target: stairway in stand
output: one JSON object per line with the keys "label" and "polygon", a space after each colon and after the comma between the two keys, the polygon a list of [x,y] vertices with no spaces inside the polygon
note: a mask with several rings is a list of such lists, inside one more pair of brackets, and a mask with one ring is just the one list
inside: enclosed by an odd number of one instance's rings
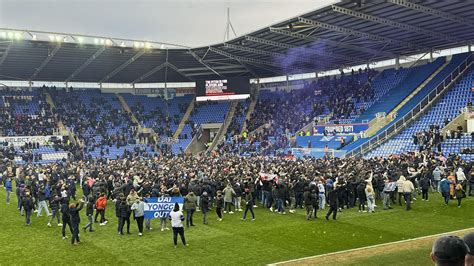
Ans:
{"label": "stairway in stand", "polygon": [[215,149],[219,143],[220,144],[223,141],[225,136],[227,132],[227,130],[231,123],[233,119],[236,109],[237,106],[239,102],[237,101],[232,101],[229,110],[223,124],[221,126],[217,134],[214,138],[212,143],[207,150],[208,151],[216,150]]}
{"label": "stairway in stand", "polygon": [[187,122],[194,108],[195,103],[195,99],[193,99],[189,105],[180,123],[173,136],[173,140],[177,140]]}

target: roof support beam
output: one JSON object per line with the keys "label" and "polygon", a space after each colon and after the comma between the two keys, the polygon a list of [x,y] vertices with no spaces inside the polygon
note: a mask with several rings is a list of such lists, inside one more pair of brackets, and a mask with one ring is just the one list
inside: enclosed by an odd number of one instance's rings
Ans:
{"label": "roof support beam", "polygon": [[212,68],[211,66],[204,62],[204,60],[198,56],[195,52],[190,49],[189,48],[189,52],[193,57],[196,60],[204,66],[220,77],[223,78],[223,76]]}
{"label": "roof support beam", "polygon": [[336,5],[332,5],[333,11],[346,15],[356,17],[364,20],[386,25],[421,34],[433,37],[439,39],[452,42],[464,42],[456,37],[452,36],[415,26],[410,25],[392,20],[375,16],[345,8]]}
{"label": "roof support beam", "polygon": [[44,68],[50,61],[59,50],[61,46],[61,44],[57,44],[54,49],[50,52],[46,58],[36,70],[33,74],[29,79],[30,81],[34,79]]}
{"label": "roof support beam", "polygon": [[133,81],[132,80],[132,84],[134,84],[140,82],[145,79],[157,72],[166,67],[167,63],[165,62],[155,67],[146,73],[139,77]]}
{"label": "roof support beam", "polygon": [[255,67],[263,69],[269,72],[277,74],[281,76],[285,76],[289,74],[282,71],[278,70],[274,68],[268,67],[264,65],[260,64],[256,64],[248,62],[246,63]]}
{"label": "roof support beam", "polygon": [[404,0],[388,0],[388,2],[401,6],[414,10],[422,12],[430,15],[460,23],[471,27],[474,27],[474,20],[473,20],[455,15],[452,14],[447,12],[442,11],[408,1]]}
{"label": "roof support beam", "polygon": [[100,54],[104,52],[106,48],[107,47],[103,46],[98,50],[90,57],[78,68],[65,80],[65,83],[67,83],[73,79],[97,58]]}
{"label": "roof support beam", "polygon": [[[228,43],[224,43],[224,47],[232,49],[251,53],[268,56],[272,57],[287,58],[291,58],[295,61],[311,64],[314,64],[318,62],[316,62],[307,58],[291,56],[292,55],[287,55],[275,52],[268,51],[249,47],[236,45]],[[325,66],[318,64],[318,66],[327,67],[332,67],[339,68],[335,66],[334,65],[330,66]]]}
{"label": "roof support beam", "polygon": [[394,39],[387,38],[382,36],[369,33],[365,32],[358,31],[353,29],[343,27],[325,23],[318,21],[301,17],[298,17],[298,21],[304,23],[329,30],[335,31],[346,34],[364,38],[376,41],[392,43],[400,46],[409,48],[422,50],[424,49],[428,49],[427,47],[423,47],[413,43]]}
{"label": "roof support beam", "polygon": [[[235,60],[241,62],[246,62],[255,64],[264,65],[275,66],[272,62],[261,60],[250,58],[234,55],[224,51],[218,49],[213,47],[208,47],[211,51],[221,55]],[[294,71],[301,71],[314,72],[314,70],[312,70],[304,68],[297,68],[299,69],[289,67],[288,69]]]}
{"label": "roof support beam", "polygon": [[[245,36],[246,40],[254,42],[268,45],[283,48],[290,49],[299,48],[298,46],[292,45],[287,44],[269,40],[258,38],[251,36]],[[367,61],[359,58],[336,55],[331,53],[325,53],[318,51],[314,49],[311,49],[311,53],[324,57],[330,57],[341,60],[350,61]]]}
{"label": "roof support beam", "polygon": [[275,28],[270,27],[270,31],[279,34],[299,39],[303,40],[312,41],[317,41],[334,47],[343,48],[359,52],[363,52],[368,54],[377,55],[381,55],[392,58],[397,56],[395,54],[387,52],[375,50],[374,49],[366,48],[335,41],[314,36],[308,36],[303,34]]}
{"label": "roof support beam", "polygon": [[146,51],[145,49],[142,49],[138,52],[132,57],[126,61],[126,62],[119,66],[107,75],[102,79],[101,79],[99,83],[103,83],[111,78],[121,71],[136,60],[143,55]]}
{"label": "roof support beam", "polygon": [[173,69],[176,72],[182,76],[186,78],[190,81],[194,81],[196,80],[188,76],[188,74],[184,73],[174,65],[168,62],[167,64],[169,68]]}
{"label": "roof support beam", "polygon": [[13,44],[13,42],[10,42],[9,44],[2,55],[2,57],[0,59],[0,67],[3,64],[6,59]]}

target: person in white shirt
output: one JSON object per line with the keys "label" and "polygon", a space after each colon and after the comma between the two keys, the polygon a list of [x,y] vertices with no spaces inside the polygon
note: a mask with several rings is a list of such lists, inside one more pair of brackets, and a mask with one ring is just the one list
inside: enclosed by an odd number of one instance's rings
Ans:
{"label": "person in white shirt", "polygon": [[457,182],[462,184],[464,186],[466,179],[466,177],[464,173],[462,168],[458,168],[458,171],[456,173]]}
{"label": "person in white shirt", "polygon": [[169,218],[171,221],[171,223],[173,231],[173,235],[174,247],[177,248],[177,238],[178,234],[179,234],[184,247],[189,246],[186,242],[184,233],[184,229],[182,221],[185,219],[183,214],[179,206],[176,202],[173,210],[170,214]]}

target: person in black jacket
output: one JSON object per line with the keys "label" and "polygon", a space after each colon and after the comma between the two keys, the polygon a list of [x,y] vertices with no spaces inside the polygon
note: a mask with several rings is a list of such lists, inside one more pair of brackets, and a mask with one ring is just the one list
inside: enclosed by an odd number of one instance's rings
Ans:
{"label": "person in black jacket", "polygon": [[224,206],[224,200],[222,196],[222,192],[221,191],[217,191],[216,204],[216,213],[218,216],[218,221],[222,221],[222,210]]}
{"label": "person in black jacket", "polygon": [[431,183],[427,175],[424,175],[421,180],[420,179],[419,185],[422,191],[422,201],[428,201],[428,191]]}
{"label": "person in black jacket", "polygon": [[60,215],[59,210],[60,200],[61,200],[59,196],[56,195],[56,196],[51,199],[50,201],[50,205],[52,212],[52,214],[49,219],[48,226],[51,227],[51,223],[53,220],[55,216],[57,219],[58,226],[62,226],[62,224],[60,222]]}
{"label": "person in black jacket", "polygon": [[131,211],[130,210],[130,206],[127,204],[125,196],[120,199],[120,203],[118,207],[119,221],[119,234],[122,235],[123,235],[123,228],[125,224],[125,221],[127,224],[127,234],[130,234],[130,215]]}
{"label": "person in black jacket", "polygon": [[318,197],[319,192],[317,188],[316,186],[316,188],[311,190],[311,202],[314,215],[314,218],[317,219],[317,212],[319,205],[319,195]]}
{"label": "person in black jacket", "polygon": [[365,209],[366,200],[365,187],[365,182],[361,182],[357,185],[356,189],[357,193],[357,196],[359,200],[359,212],[366,212]]}
{"label": "person in black jacket", "polygon": [[254,202],[252,194],[249,188],[245,188],[244,195],[244,199],[246,203],[246,207],[242,220],[245,220],[246,218],[247,212],[250,211],[252,215],[252,221],[256,220],[255,219],[255,215],[253,209]]}
{"label": "person in black jacket", "polygon": [[89,231],[92,232],[94,231],[92,227],[93,223],[93,216],[95,201],[94,203],[94,199],[92,196],[88,198],[88,202],[86,208],[86,215],[88,219],[88,223],[83,228],[84,231],[86,231],[88,227],[89,229]]}
{"label": "person in black jacket", "polygon": [[326,220],[329,220],[329,217],[332,213],[333,217],[333,220],[336,220],[336,218],[338,210],[338,191],[341,189],[339,188],[335,188],[335,189],[328,193],[328,202],[330,206],[330,207],[327,214],[326,215]]}
{"label": "person in black jacket", "polygon": [[209,200],[208,193],[205,191],[204,191],[201,196],[200,199],[201,202],[200,203],[203,216],[203,224],[207,225],[208,223],[207,218],[207,214],[209,210]]}
{"label": "person in black jacket", "polygon": [[85,200],[81,199],[79,204],[71,203],[69,206],[69,212],[72,229],[73,233],[72,234],[71,244],[76,245],[80,243],[79,234],[80,215],[80,211],[83,207],[84,201]]}
{"label": "person in black jacket", "polygon": [[24,211],[25,213],[25,217],[26,221],[25,221],[27,226],[31,225],[30,221],[31,213],[34,207],[33,200],[29,192],[26,192],[24,197],[22,197],[21,202],[21,207]]}
{"label": "person in black jacket", "polygon": [[303,196],[304,204],[306,209],[307,217],[306,215],[307,220],[310,220],[312,216],[313,212],[313,200],[312,198],[314,197],[309,188],[310,187],[305,187],[304,190]]}
{"label": "person in black jacket", "polygon": [[66,226],[69,226],[69,228],[71,232],[72,235],[73,233],[72,226],[71,224],[69,210],[69,198],[67,197],[65,197],[61,199],[61,203],[62,223],[62,240],[67,239],[67,237],[65,233]]}

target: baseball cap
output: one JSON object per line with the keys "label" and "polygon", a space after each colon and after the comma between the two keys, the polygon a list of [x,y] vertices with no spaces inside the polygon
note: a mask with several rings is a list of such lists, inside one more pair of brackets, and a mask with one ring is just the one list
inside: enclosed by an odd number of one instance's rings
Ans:
{"label": "baseball cap", "polygon": [[465,255],[469,250],[467,246],[462,239],[456,236],[442,236],[437,239],[434,243],[432,249],[432,253],[436,259],[437,262],[456,262],[464,259]]}

